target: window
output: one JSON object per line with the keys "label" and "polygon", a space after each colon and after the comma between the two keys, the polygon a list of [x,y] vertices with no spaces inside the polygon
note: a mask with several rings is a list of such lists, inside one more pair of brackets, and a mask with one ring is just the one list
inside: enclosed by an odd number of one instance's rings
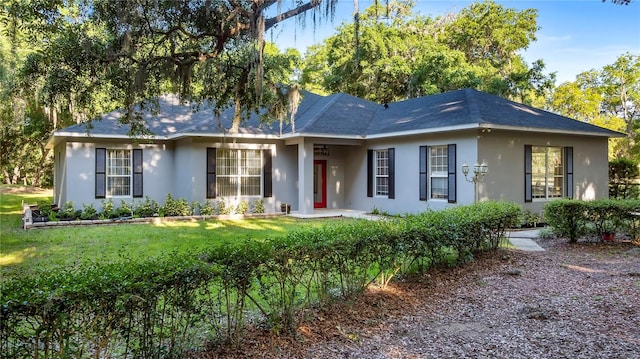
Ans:
{"label": "window", "polygon": [[435,199],[448,199],[448,146],[433,146],[429,148],[429,166],[430,198]]}
{"label": "window", "polygon": [[131,150],[106,150],[106,197],[114,197],[131,196],[132,171]]}
{"label": "window", "polygon": [[375,191],[376,196],[389,196],[389,153],[386,149],[384,150],[375,150]]}
{"label": "window", "polygon": [[565,191],[564,185],[565,181],[565,162],[562,147],[531,146],[532,184],[531,192],[533,199],[540,199],[563,198]]}
{"label": "window", "polygon": [[244,196],[261,196],[262,166],[262,152],[258,150],[226,149],[217,149],[216,154],[216,192],[218,196],[231,196],[235,197]]}

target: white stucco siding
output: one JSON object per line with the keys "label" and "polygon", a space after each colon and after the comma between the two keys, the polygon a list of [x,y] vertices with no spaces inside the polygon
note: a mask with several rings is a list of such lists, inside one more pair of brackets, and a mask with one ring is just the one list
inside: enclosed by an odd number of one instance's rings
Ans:
{"label": "white stucco siding", "polygon": [[[477,150],[476,137],[459,133],[446,135],[419,136],[373,141],[369,141],[364,147],[354,147],[345,158],[345,184],[346,190],[345,205],[349,208],[369,211],[375,208],[392,214],[417,213],[430,209],[442,209],[453,205],[446,200],[432,199],[425,201],[420,201],[420,175],[419,171],[420,151],[420,146],[435,146],[456,144],[456,189],[457,199],[456,204],[473,203],[473,185],[466,182],[460,170],[462,163],[474,161],[477,156]],[[395,148],[395,199],[390,199],[386,197],[367,197],[367,149],[387,149]]]}
{"label": "white stucco siding", "polygon": [[[176,164],[174,193],[177,198],[185,198],[190,202],[197,201],[202,203],[208,200],[214,203],[221,197],[206,199],[207,163],[207,148],[226,149],[248,149],[271,150],[272,156],[272,197],[224,198],[227,204],[235,206],[242,200],[253,201],[259,199],[263,199],[266,212],[271,213],[279,210],[280,203],[294,203],[297,198],[296,176],[296,147],[272,143],[258,143],[246,140],[241,140],[230,142],[202,138],[193,140],[188,139],[176,143]],[[261,183],[262,192],[264,190],[264,176]]]}
{"label": "white stucco siding", "polygon": [[329,155],[314,154],[314,160],[326,160],[326,183],[327,199],[326,207],[329,209],[339,209],[346,208],[345,201],[345,159],[352,150],[359,147],[336,145],[327,145]]}
{"label": "white stucco siding", "polygon": [[174,158],[175,158],[176,169],[173,174],[174,184],[171,191],[174,198],[181,198],[185,199],[189,202],[198,201],[203,202],[205,198],[206,183],[203,183],[206,178],[206,147],[199,144],[194,145],[190,139],[175,142]]}
{"label": "white stucco siding", "polygon": [[67,191],[66,196],[62,196],[63,200],[57,204],[62,205],[67,202],[72,201],[76,209],[81,209],[83,204],[87,205],[92,204],[97,208],[101,208],[100,200],[95,198],[95,144],[91,143],[86,143],[72,142],[66,144],[66,154],[65,159],[66,165],[63,174],[66,178],[66,187]]}
{"label": "white stucco siding", "polygon": [[[172,150],[165,145],[135,145],[123,143],[107,142],[99,143],[70,142],[56,147],[56,154],[65,155],[60,160],[56,160],[55,171],[56,182],[55,199],[60,206],[68,201],[73,201],[76,209],[82,209],[82,206],[92,204],[100,211],[103,199],[95,198],[95,174],[96,167],[95,148],[120,149],[128,149],[141,148],[143,152],[143,197],[148,196],[162,204],[167,193],[171,190],[173,165]],[[115,206],[119,206],[121,199],[130,203],[134,200],[133,196],[113,198]],[[139,202],[145,199],[134,199]]]}
{"label": "white stucco siding", "polygon": [[67,190],[67,176],[66,143],[61,143],[56,145],[54,149],[54,172],[53,203],[62,203],[66,202]]}
{"label": "white stucco siding", "polygon": [[522,132],[495,130],[491,132],[479,133],[479,146],[480,160],[484,160],[488,166],[488,172],[484,182],[480,187],[480,199],[504,200],[518,203],[535,212],[540,212],[548,201],[535,199],[529,203],[525,203],[524,154],[524,145],[563,147],[573,147],[573,163],[574,177],[573,184],[574,198],[586,200],[608,197],[608,170],[607,139],[602,137],[566,135],[562,134],[541,134]]}
{"label": "white stucco siding", "polygon": [[272,183],[273,197],[269,198],[265,198],[265,208],[267,212],[276,212],[280,211],[280,204],[285,203],[291,204],[293,210],[298,210],[298,184],[297,145],[285,145],[279,142],[272,153]]}
{"label": "white stucco siding", "polygon": [[139,145],[143,150],[143,199],[136,198],[136,201],[144,201],[147,196],[161,204],[165,201],[167,193],[173,192],[174,184],[174,179],[173,174],[175,170],[174,145],[170,143],[153,145]]}

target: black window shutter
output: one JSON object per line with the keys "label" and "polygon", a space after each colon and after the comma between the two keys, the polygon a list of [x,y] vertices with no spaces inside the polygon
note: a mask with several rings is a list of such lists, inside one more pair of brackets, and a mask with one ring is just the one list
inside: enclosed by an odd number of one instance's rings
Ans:
{"label": "black window shutter", "polygon": [[207,198],[216,198],[216,148],[207,148],[207,165],[206,184],[207,188],[206,193]]}
{"label": "black window shutter", "polygon": [[374,178],[373,180],[374,156],[373,149],[372,151],[371,149],[367,151],[367,197],[373,197],[373,184]]}
{"label": "black window shutter", "polygon": [[272,152],[269,148],[263,151],[263,178],[264,176],[263,185],[263,191],[264,197],[272,197]]}
{"label": "black window shutter", "polygon": [[448,203],[456,203],[457,199],[456,179],[457,175],[456,166],[456,144],[448,144],[448,154],[447,152],[448,159]]}
{"label": "black window shutter", "polygon": [[573,169],[573,147],[565,147],[565,171],[566,175],[565,179],[566,195],[567,198],[573,199],[574,195],[573,190],[573,176],[574,178]]}
{"label": "black window shutter", "polygon": [[142,149],[134,149],[133,152],[133,197],[143,197],[143,153]]}
{"label": "black window shutter", "polygon": [[96,148],[95,151],[95,198],[106,198],[106,148]]}
{"label": "black window shutter", "polygon": [[525,195],[524,202],[532,202],[532,145],[525,145],[524,150],[524,161],[525,165],[524,166],[525,191]]}
{"label": "black window shutter", "polygon": [[419,151],[419,200],[428,200],[427,185],[427,162],[428,146],[420,146]]}
{"label": "black window shutter", "polygon": [[388,151],[388,199],[395,199],[395,148],[389,148]]}

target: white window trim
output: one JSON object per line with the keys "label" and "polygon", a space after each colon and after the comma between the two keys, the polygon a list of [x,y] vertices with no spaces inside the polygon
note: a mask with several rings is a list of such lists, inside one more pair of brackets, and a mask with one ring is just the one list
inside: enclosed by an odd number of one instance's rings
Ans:
{"label": "white window trim", "polygon": [[[544,173],[545,182],[544,186],[545,190],[545,197],[536,197],[533,190],[534,182],[533,177],[531,183],[531,198],[532,202],[547,202],[555,200],[564,198],[566,194],[567,189],[565,187],[565,178],[566,174],[565,171],[566,163],[565,152],[564,147],[560,146],[538,146],[532,145],[531,150],[532,177],[534,174],[534,167],[533,158],[536,148],[545,148],[545,175]],[[553,174],[549,175],[548,171],[549,167],[548,165],[549,161],[549,150],[552,148],[556,148],[560,149],[561,158],[563,170],[563,174],[559,176]],[[553,181],[553,179],[558,177],[562,179],[562,192],[559,197],[549,197],[549,193],[548,186],[549,180]]]}
{"label": "white window trim", "polygon": [[[379,149],[374,151],[374,193],[375,197],[384,198],[388,198],[389,194],[389,187],[388,189],[389,181],[389,156],[388,149]],[[378,164],[379,154],[384,153],[386,157],[386,169],[387,174],[379,174],[379,168]],[[387,178],[387,190],[385,194],[378,193],[378,185],[379,179]]]}
{"label": "white window trim", "polygon": [[[110,149],[106,149],[105,160],[106,161],[105,168],[106,173],[105,174],[105,198],[111,198],[116,199],[123,198],[132,198],[133,192],[133,165],[132,150],[124,148],[114,148]],[[128,153],[129,161],[129,175],[118,175],[110,174],[111,164],[111,160],[112,154],[121,151],[125,151]],[[129,178],[129,193],[125,195],[115,195],[109,194],[113,191],[110,189],[109,182],[109,178],[117,178]]]}
{"label": "white window trim", "polygon": [[[216,155],[216,166],[218,166],[219,161],[222,151],[234,151],[238,153],[237,162],[237,174],[233,175],[222,175],[216,168],[216,177],[221,178],[238,178],[236,192],[234,195],[219,195],[218,198],[262,198],[264,189],[264,175],[263,171],[264,161],[262,148],[248,148],[244,147],[238,148],[224,147],[217,150]],[[260,160],[259,171],[259,175],[242,175],[242,154],[247,151],[258,151]],[[242,178],[247,178],[251,177],[260,177],[259,194],[255,195],[244,195],[241,193],[242,189]],[[223,192],[217,187],[216,192],[219,193]],[[216,180],[216,186],[218,186],[220,182]]]}
{"label": "white window trim", "polygon": [[[444,178],[446,183],[448,184],[448,149],[448,145],[436,145],[432,146],[429,146],[427,155],[428,161],[427,163],[428,167],[428,201],[448,202],[448,193],[449,189],[447,184],[447,193],[441,198],[433,198],[433,178]],[[445,150],[446,154],[445,166],[447,167],[444,171],[433,171],[433,157],[430,151],[435,148],[442,148]]]}

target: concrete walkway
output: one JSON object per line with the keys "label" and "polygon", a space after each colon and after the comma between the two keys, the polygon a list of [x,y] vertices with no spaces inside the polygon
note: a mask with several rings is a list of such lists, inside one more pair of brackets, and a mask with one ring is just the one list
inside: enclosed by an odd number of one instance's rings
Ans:
{"label": "concrete walkway", "polygon": [[520,250],[525,251],[530,251],[535,252],[544,251],[544,249],[535,242],[534,239],[539,238],[539,230],[535,229],[534,230],[512,231],[507,233],[507,237],[511,244]]}
{"label": "concrete walkway", "polygon": [[312,218],[326,218],[343,217],[365,219],[373,220],[383,218],[380,216],[372,215],[368,214],[364,211],[357,210],[341,209],[314,209],[314,213],[301,213],[297,211],[293,211],[288,215],[297,218],[305,219]]}

